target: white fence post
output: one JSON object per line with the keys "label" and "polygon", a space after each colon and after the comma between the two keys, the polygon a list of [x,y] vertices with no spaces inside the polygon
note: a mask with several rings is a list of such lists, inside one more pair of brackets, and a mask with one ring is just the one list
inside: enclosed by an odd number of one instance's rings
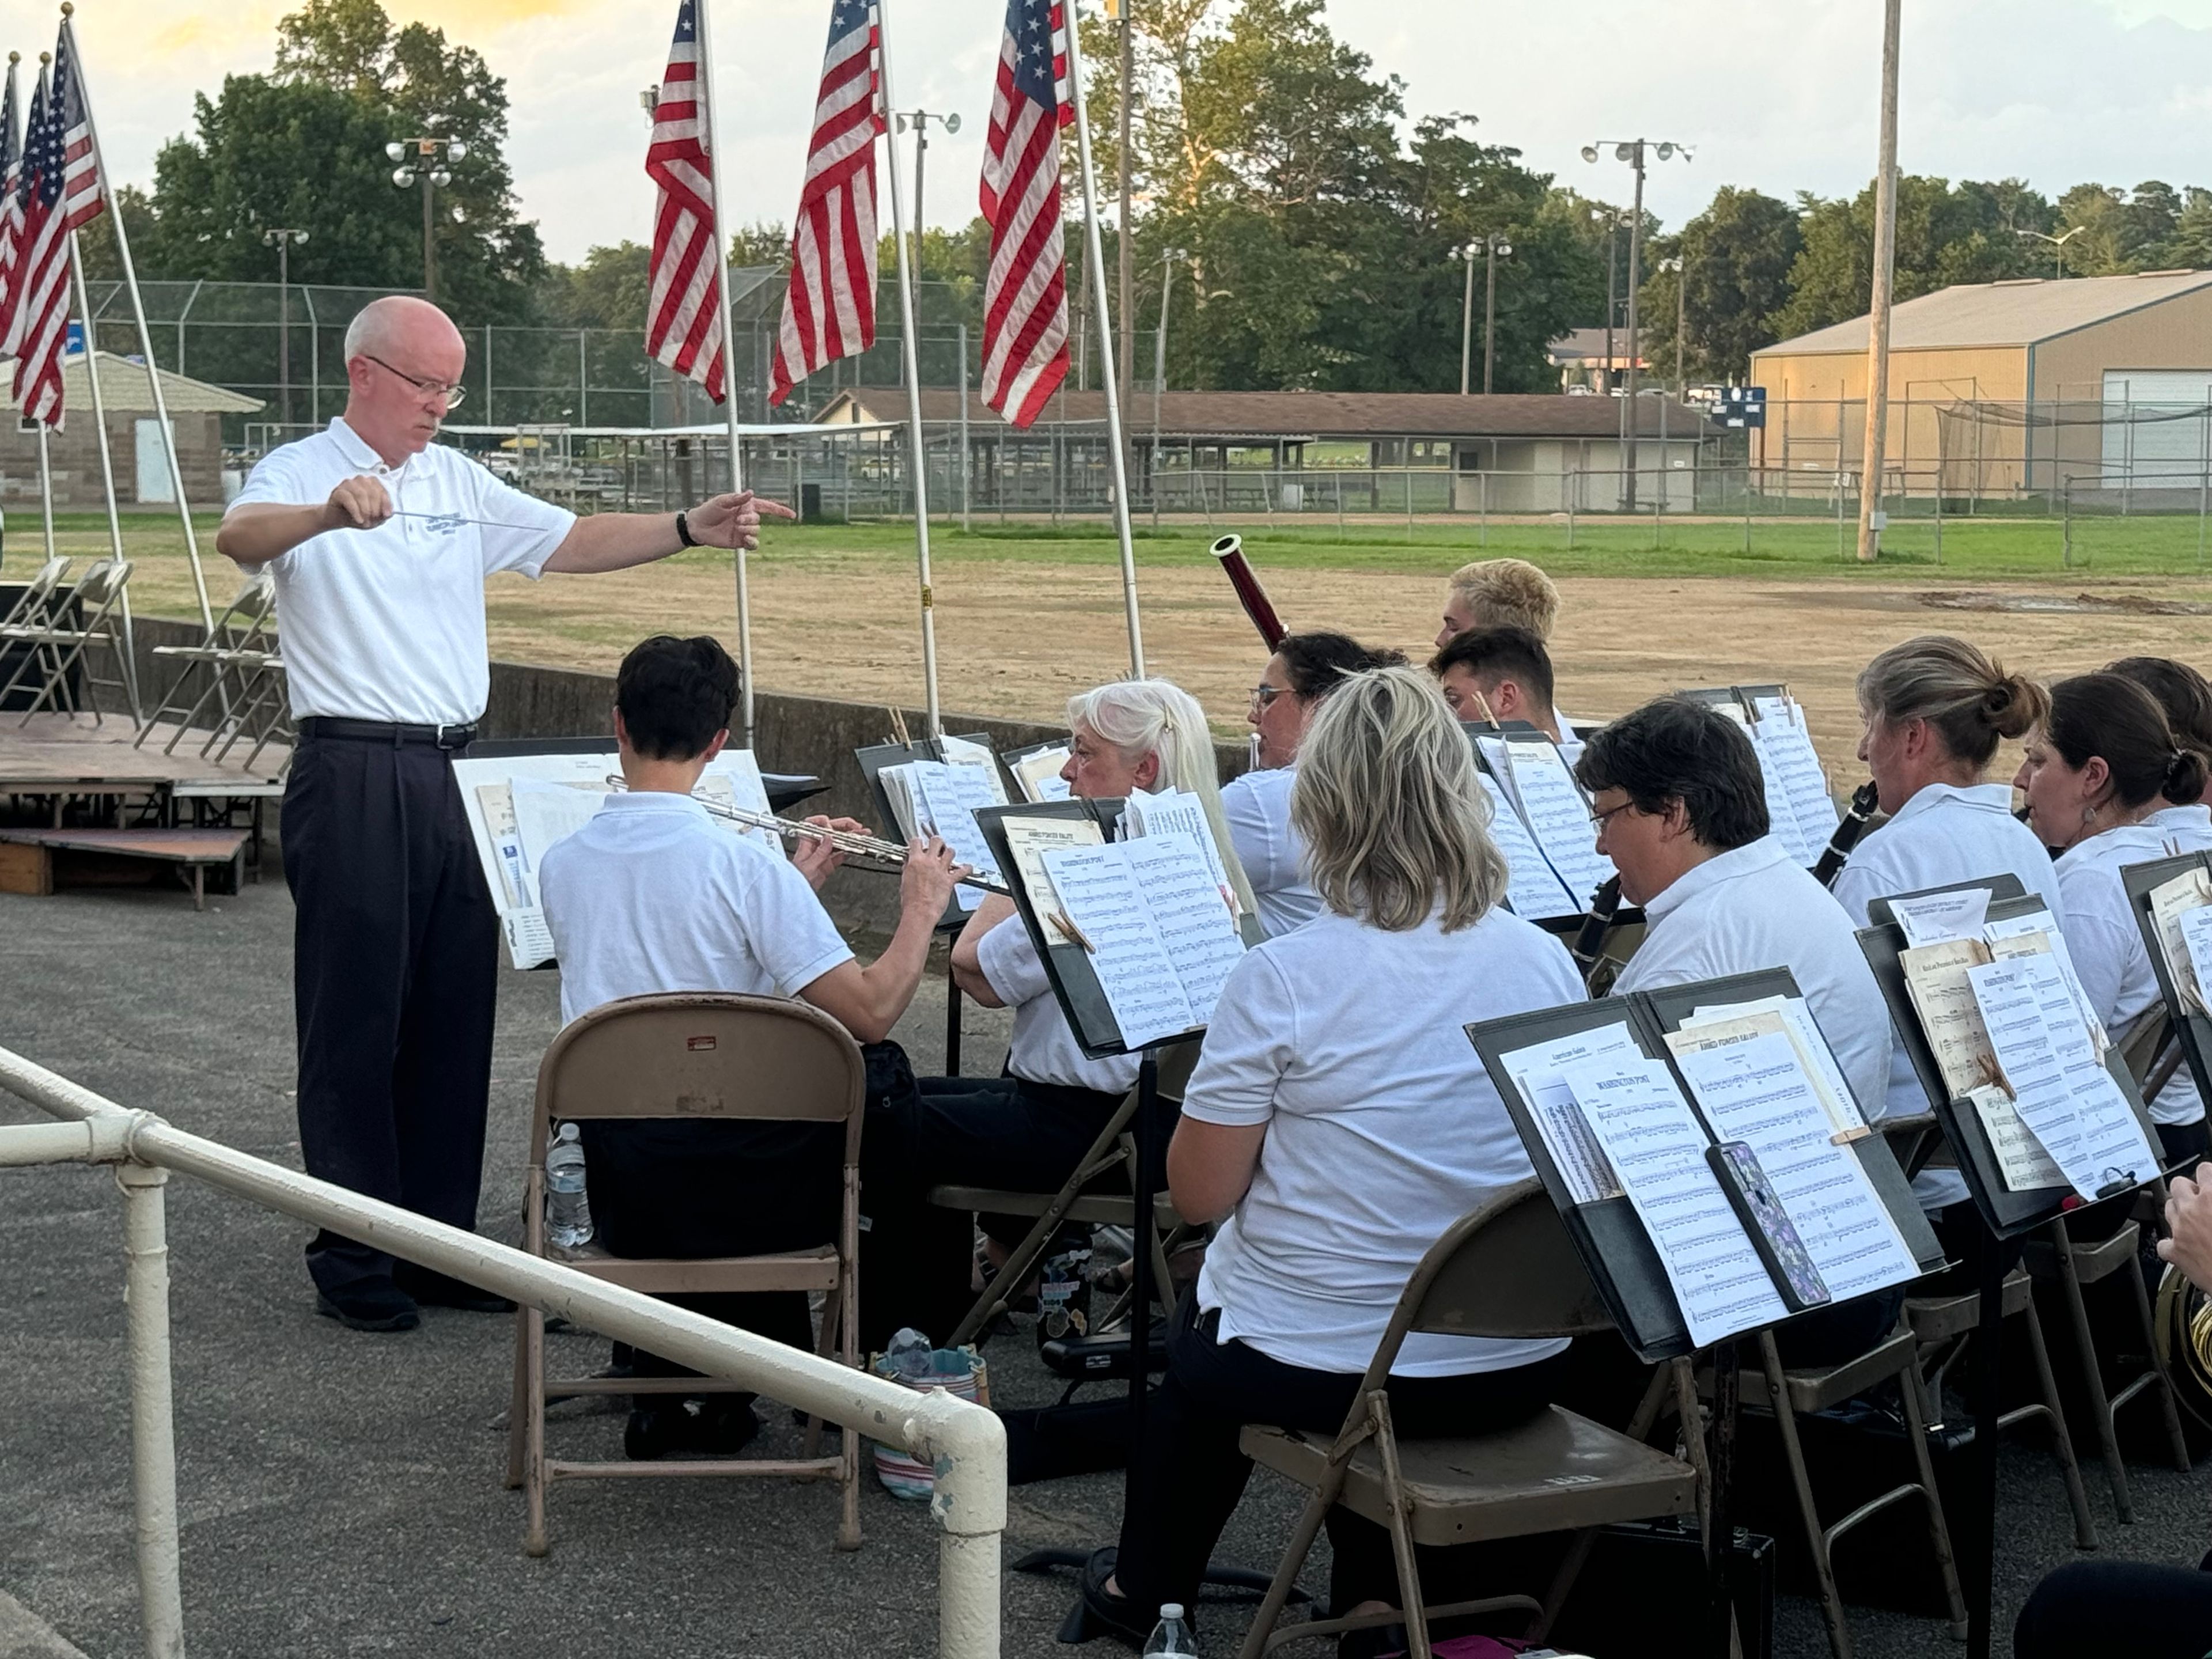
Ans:
{"label": "white fence post", "polygon": [[183,1659],[185,1649],[181,1602],[165,1212],[166,1170],[128,1162],[116,1168],[116,1181],[125,1200],[126,1302],[131,1377],[132,1480],[136,1552],[141,1590],[142,1621],[148,1659]]}

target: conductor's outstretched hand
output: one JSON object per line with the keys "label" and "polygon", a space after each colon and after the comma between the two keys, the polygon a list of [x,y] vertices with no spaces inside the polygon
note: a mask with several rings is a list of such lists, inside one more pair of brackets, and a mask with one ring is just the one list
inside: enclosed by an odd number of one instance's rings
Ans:
{"label": "conductor's outstretched hand", "polygon": [[394,511],[386,487],[374,477],[361,475],[344,479],[333,489],[325,506],[325,521],[330,529],[356,528],[372,529],[386,522]]}
{"label": "conductor's outstretched hand", "polygon": [[761,520],[764,515],[794,521],[799,514],[786,504],[756,496],[750,490],[715,495],[687,513],[685,523],[693,538],[702,544],[733,549],[757,550]]}

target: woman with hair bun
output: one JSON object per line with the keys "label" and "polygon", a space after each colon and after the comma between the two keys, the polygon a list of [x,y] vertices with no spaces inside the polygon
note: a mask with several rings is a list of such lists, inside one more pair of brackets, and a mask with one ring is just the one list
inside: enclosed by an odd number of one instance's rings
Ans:
{"label": "woman with hair bun", "polygon": [[[1887,821],[1859,841],[1830,890],[1858,927],[1869,925],[1871,900],[2008,873],[2045,899],[2063,928],[2066,921],[2047,850],[2013,815],[2010,787],[1984,781],[2001,740],[2024,737],[2045,714],[2048,696],[2036,683],[2006,672],[1977,647],[1955,636],[1923,635],[1893,647],[1878,655],[1859,676],[1856,687],[1864,729],[1857,756],[1869,765]],[[1909,1115],[1929,1109],[1908,1050],[1900,1043],[1893,1051],[1885,1115]],[[1923,1209],[1942,1212],[1966,1200],[1966,1184],[1954,1168],[1925,1170],[1913,1182]],[[1973,1236],[1985,1232],[1969,1208],[1960,1221],[1958,1247],[1972,1249]]]}
{"label": "woman with hair bun", "polygon": [[[2179,743],[2157,699],[2136,679],[2111,672],[2075,676],[2051,687],[2050,709],[2028,738],[2016,785],[2027,796],[2029,829],[2057,854],[2056,865],[2069,955],[2088,1000],[2116,1042],[2160,1008],[2161,993],[2121,878],[2124,867],[2184,853],[2212,850],[2212,823],[2156,821],[2163,809],[2176,808],[2211,818],[2197,803],[2207,785],[2207,759],[2203,750]],[[2206,1155],[2205,1107],[2190,1075],[2181,1070],[2149,1105],[2168,1163]]]}
{"label": "woman with hair bun", "polygon": [[[2117,659],[2106,671],[2131,679],[2148,691],[2162,707],[2178,746],[2199,750],[2212,767],[2212,684],[2195,668],[2170,658],[2136,656]],[[2184,805],[2162,804],[2147,822],[2200,829],[2212,835],[2212,808],[2201,800]]]}

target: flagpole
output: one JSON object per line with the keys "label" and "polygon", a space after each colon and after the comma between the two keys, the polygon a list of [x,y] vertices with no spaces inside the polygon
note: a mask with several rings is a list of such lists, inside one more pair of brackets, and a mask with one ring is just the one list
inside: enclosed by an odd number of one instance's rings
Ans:
{"label": "flagpole", "polygon": [[45,559],[49,562],[55,556],[55,542],[47,428],[43,422],[34,422],[38,426],[39,457]]}
{"label": "flagpole", "polygon": [[[107,200],[124,282],[130,296],[164,452],[167,456],[192,579],[204,625],[212,631],[214,619],[176,445],[128,242],[120,204],[111,189],[91,106],[82,52],[76,43],[71,21],[74,8],[72,0],[62,0],[63,31],[70,39],[100,192]],[[93,349],[91,322],[87,317],[88,363],[94,366],[93,381],[97,385],[96,353]]]}
{"label": "flagpole", "polygon": [[[713,220],[711,235],[716,270],[724,368],[723,404],[727,427],[732,490],[744,489],[739,416],[734,386],[734,343],[722,193],[723,171],[715,125],[719,109],[709,21],[709,0],[696,0],[699,72],[706,97],[702,128],[708,156]],[[747,551],[741,545],[734,550],[734,577],[741,690],[741,718],[744,748],[753,748],[756,739],[756,699],[752,652]]]}
{"label": "flagpole", "polygon": [[[908,429],[913,482],[927,723],[931,738],[942,738],[933,607],[925,441],[921,413],[913,272],[905,233],[897,138],[888,120],[884,131],[902,316],[902,352],[908,398]],[[882,107],[885,112],[896,108],[891,90],[886,14],[888,0],[875,0]],[[923,227],[915,225],[915,249],[918,254]]]}
{"label": "flagpole", "polygon": [[[96,336],[81,257],[77,233],[71,231],[66,236],[66,257],[77,298],[76,311],[82,322],[85,343],[84,362],[89,388],[108,520],[112,557],[120,564],[125,557],[121,533],[109,437],[99,371]],[[135,720],[141,712],[136,688],[135,651],[130,635],[129,586],[125,581],[120,596],[126,632],[126,647],[124,658]],[[46,423],[40,421],[42,470],[44,465]]]}
{"label": "flagpole", "polygon": [[[1078,0],[1066,0],[1066,40],[1068,77],[1075,114],[1080,176],[1085,203],[1086,260],[1102,339],[1110,339],[1110,317],[1079,39]],[[1132,678],[1146,677],[1139,622],[1123,428],[1115,368],[1109,352],[1103,354],[1101,380],[1104,391],[1114,487],[1113,509],[1120,550]],[[1124,224],[1119,232],[1126,239],[1131,228]]]}

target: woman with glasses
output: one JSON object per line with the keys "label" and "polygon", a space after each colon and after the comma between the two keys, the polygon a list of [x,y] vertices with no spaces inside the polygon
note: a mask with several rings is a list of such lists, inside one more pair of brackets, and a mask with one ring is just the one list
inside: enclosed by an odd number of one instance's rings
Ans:
{"label": "woman with glasses", "polygon": [[1321,631],[1287,635],[1278,646],[1251,692],[1247,718],[1253,730],[1254,768],[1220,789],[1223,811],[1237,857],[1252,884],[1262,930],[1273,938],[1318,915],[1322,902],[1302,870],[1304,848],[1290,820],[1289,802],[1299,745],[1323,698],[1347,675],[1405,662],[1401,652],[1369,649],[1341,633]]}
{"label": "woman with glasses", "polygon": [[[753,547],[763,513],[791,514],[744,493],[716,496],[682,514],[576,515],[508,486],[455,448],[433,441],[461,394],[466,348],[453,322],[427,301],[392,295],[364,307],[346,331],[347,407],[327,428],[264,455],[225,514],[216,547],[244,568],[271,570],[296,732],[281,817],[285,873],[295,902],[295,996],[299,1055],[297,1109],[307,1171],[468,1230],[477,1218],[488,1101],[499,928],[449,763],[472,739],[489,690],[483,584],[492,574],[593,573],[640,565],[696,544]],[[422,1299],[488,1310],[503,1303],[327,1231],[307,1251],[320,1312],[362,1331],[412,1328]]]}

